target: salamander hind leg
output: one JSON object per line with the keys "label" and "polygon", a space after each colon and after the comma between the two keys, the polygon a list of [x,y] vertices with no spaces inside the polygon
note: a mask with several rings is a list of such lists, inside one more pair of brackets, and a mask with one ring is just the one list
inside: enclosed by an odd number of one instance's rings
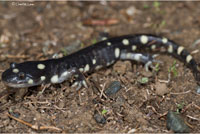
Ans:
{"label": "salamander hind leg", "polygon": [[76,87],[76,90],[78,90],[82,88],[83,87],[88,88],[84,75],[83,75],[78,69],[74,75],[76,80],[75,81],[72,86],[72,87]]}
{"label": "salamander hind leg", "polygon": [[152,68],[153,68],[152,64],[155,63],[161,63],[161,61],[155,59],[155,57],[159,56],[156,54],[153,55],[140,53],[128,52],[122,51],[120,57],[121,60],[131,60],[143,63],[144,65],[145,63],[145,67],[146,71],[149,71],[150,66]]}

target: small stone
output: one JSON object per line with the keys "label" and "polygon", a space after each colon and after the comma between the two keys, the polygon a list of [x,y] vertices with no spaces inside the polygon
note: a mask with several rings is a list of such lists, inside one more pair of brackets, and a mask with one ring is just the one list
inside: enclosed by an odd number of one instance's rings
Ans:
{"label": "small stone", "polygon": [[171,111],[169,111],[167,115],[167,129],[170,130],[174,131],[176,133],[188,133],[190,132],[190,128],[186,125],[182,117],[176,113]]}
{"label": "small stone", "polygon": [[155,87],[156,91],[155,93],[160,96],[162,96],[170,92],[170,90],[168,89],[166,84],[164,83],[156,82],[156,83]]}
{"label": "small stone", "polygon": [[121,83],[118,81],[114,81],[108,86],[109,87],[105,89],[105,94],[108,96],[110,96],[117,93],[121,87]]}
{"label": "small stone", "polygon": [[106,123],[106,120],[103,115],[100,114],[96,111],[95,110],[94,118],[97,123],[104,124]]}

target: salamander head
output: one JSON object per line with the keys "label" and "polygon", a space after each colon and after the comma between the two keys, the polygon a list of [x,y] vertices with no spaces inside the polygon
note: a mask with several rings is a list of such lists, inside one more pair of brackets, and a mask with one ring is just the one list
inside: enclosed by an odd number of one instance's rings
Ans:
{"label": "salamander head", "polygon": [[45,65],[43,64],[39,64],[35,62],[31,61],[27,61],[29,62],[20,63],[20,64],[15,63],[11,63],[10,66],[11,67],[4,72],[3,72],[2,76],[2,80],[5,84],[6,85],[10,87],[17,88],[31,87],[32,86],[40,85],[44,82],[46,77],[41,74],[45,74]]}

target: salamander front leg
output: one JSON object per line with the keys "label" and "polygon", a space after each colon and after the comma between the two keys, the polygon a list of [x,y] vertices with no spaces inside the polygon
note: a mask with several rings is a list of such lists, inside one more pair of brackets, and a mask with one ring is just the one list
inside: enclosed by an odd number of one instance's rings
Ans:
{"label": "salamander front leg", "polygon": [[56,75],[52,76],[51,79],[51,83],[61,83],[67,80],[69,80],[73,78],[74,77],[75,77],[75,81],[73,85],[72,86],[72,87],[79,86],[75,89],[78,90],[82,87],[83,87],[83,86],[87,88],[88,87],[86,83],[84,75],[76,68],[74,67],[75,68],[71,68],[63,72],[62,72],[60,76]]}
{"label": "salamander front leg", "polygon": [[157,60],[155,60],[155,57],[159,56],[156,54],[152,55],[148,54],[137,53],[129,52],[122,52],[120,56],[120,59],[125,60],[132,60],[140,62],[145,64],[145,67],[146,71],[149,71],[149,67],[153,68],[152,63],[161,63],[161,61]]}

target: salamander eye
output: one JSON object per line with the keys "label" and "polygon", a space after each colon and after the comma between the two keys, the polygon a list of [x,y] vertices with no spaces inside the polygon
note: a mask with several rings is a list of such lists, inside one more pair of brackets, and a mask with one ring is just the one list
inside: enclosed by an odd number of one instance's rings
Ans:
{"label": "salamander eye", "polygon": [[25,78],[25,74],[22,72],[21,71],[18,75],[20,79],[24,79]]}
{"label": "salamander eye", "polygon": [[10,67],[13,68],[15,68],[17,63],[13,62],[11,64],[10,62]]}

